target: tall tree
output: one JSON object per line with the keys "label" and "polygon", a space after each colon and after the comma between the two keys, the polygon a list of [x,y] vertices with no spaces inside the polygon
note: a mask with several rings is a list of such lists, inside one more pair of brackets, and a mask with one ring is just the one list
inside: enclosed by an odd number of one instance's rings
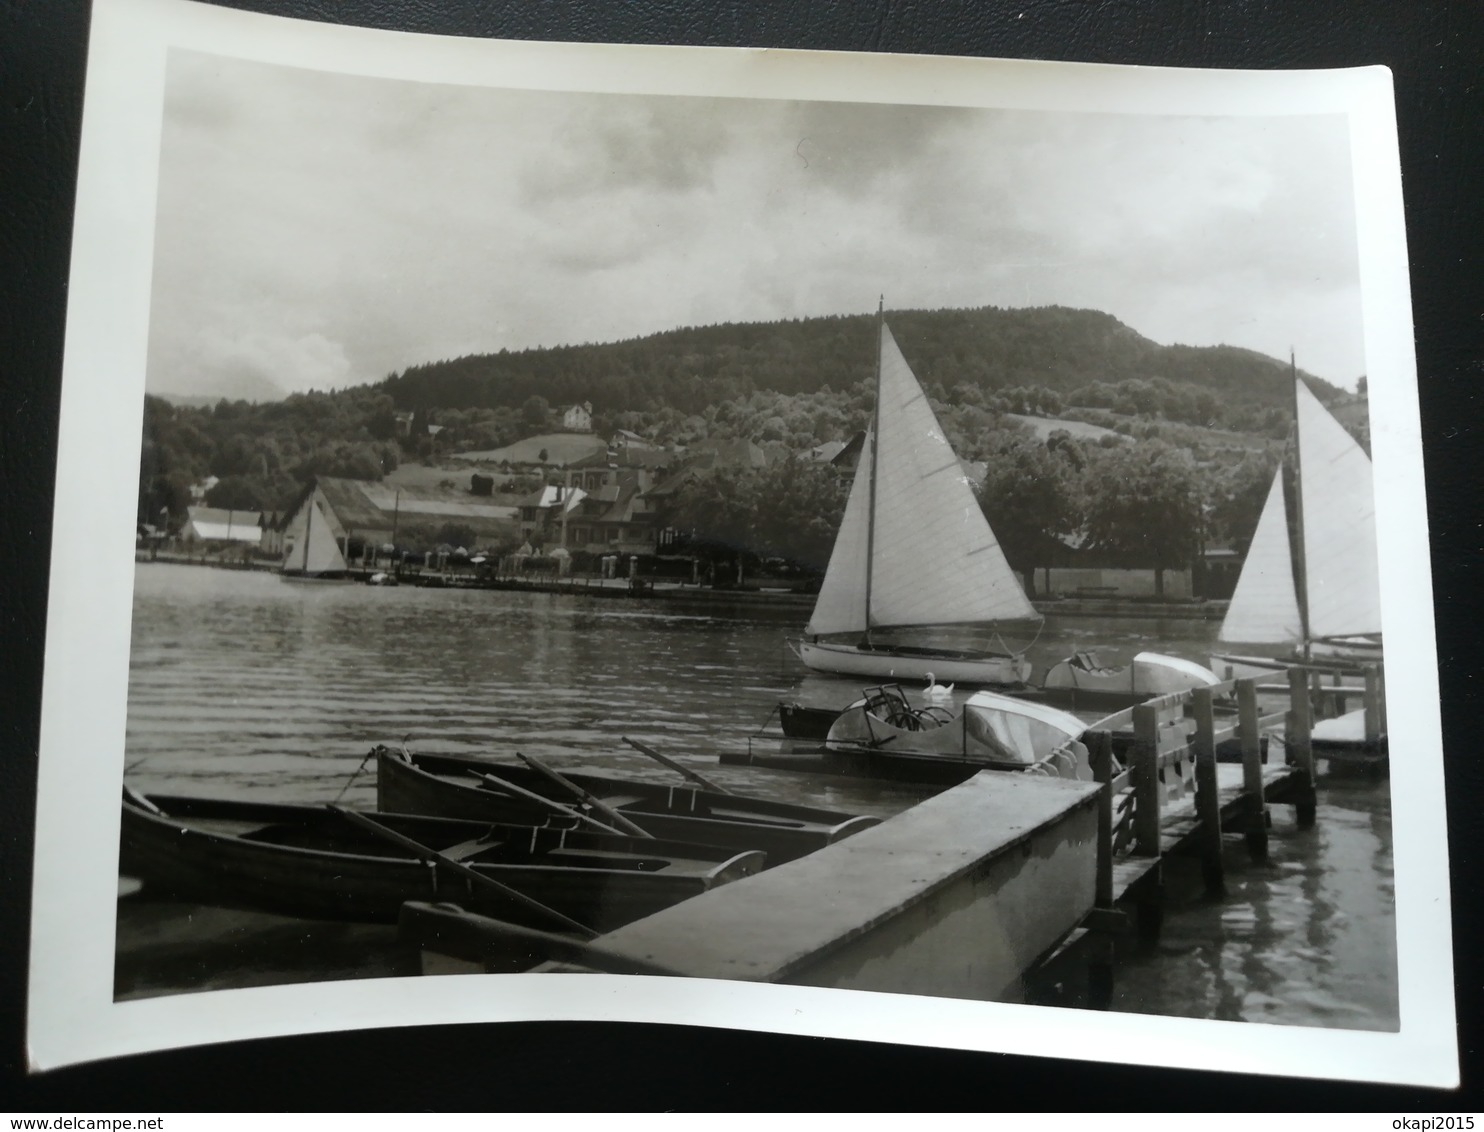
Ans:
{"label": "tall tree", "polygon": [[1033,438],[1006,437],[988,456],[986,477],[979,490],[980,505],[1012,568],[1022,575],[1027,596],[1035,596],[1034,568],[1045,563],[1049,549],[1056,536],[1073,532],[1078,519],[1075,468],[1073,463]]}
{"label": "tall tree", "polygon": [[1154,568],[1157,595],[1164,595],[1164,570],[1189,566],[1197,553],[1204,527],[1204,499],[1198,472],[1189,455],[1157,439],[1136,444],[1090,450],[1085,482],[1087,545],[1133,567]]}

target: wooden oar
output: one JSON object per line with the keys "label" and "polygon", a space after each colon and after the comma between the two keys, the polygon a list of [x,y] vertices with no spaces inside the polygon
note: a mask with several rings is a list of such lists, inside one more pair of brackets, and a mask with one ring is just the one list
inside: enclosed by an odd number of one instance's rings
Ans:
{"label": "wooden oar", "polygon": [[733,792],[711,781],[699,773],[683,765],[645,744],[625,736],[622,740],[635,749],[702,786],[706,790],[722,794],[732,794]]}
{"label": "wooden oar", "polygon": [[591,816],[490,773],[467,768],[466,773],[478,778],[491,787],[502,790],[506,790],[515,795],[540,804],[551,810],[585,823],[606,834],[619,836],[623,831],[598,821]]}
{"label": "wooden oar", "polygon": [[540,913],[589,939],[597,937],[600,933],[531,897],[389,827],[364,813],[329,803],[330,810],[366,830],[425,860],[429,860],[478,885]]}
{"label": "wooden oar", "polygon": [[602,972],[631,975],[680,976],[682,972],[637,958],[626,956],[593,944],[464,911],[455,904],[409,902],[403,905],[399,923],[404,939],[410,935],[419,944],[424,936],[431,935],[457,958],[472,958],[510,942],[536,946],[548,959],[576,963]]}
{"label": "wooden oar", "polygon": [[637,837],[650,838],[654,836],[629,819],[577,784],[569,780],[534,757],[517,752],[517,757],[526,762],[529,766],[601,813],[617,826]]}

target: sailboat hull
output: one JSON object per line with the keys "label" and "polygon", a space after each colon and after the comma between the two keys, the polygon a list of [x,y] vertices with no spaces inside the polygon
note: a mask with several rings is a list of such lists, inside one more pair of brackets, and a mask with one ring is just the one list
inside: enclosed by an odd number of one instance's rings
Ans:
{"label": "sailboat hull", "polygon": [[1285,653],[1269,655],[1219,653],[1212,656],[1211,669],[1222,680],[1271,677],[1285,673],[1290,667],[1307,664],[1327,668],[1359,670],[1365,666],[1384,662],[1381,641],[1358,637],[1338,640],[1311,642],[1308,660],[1304,659],[1298,648]]}
{"label": "sailboat hull", "polygon": [[898,646],[866,649],[844,643],[801,641],[797,653],[807,667],[819,672],[884,680],[926,680],[930,672],[938,683],[983,686],[1017,687],[1024,684],[1030,677],[1031,665],[1022,655],[979,653]]}

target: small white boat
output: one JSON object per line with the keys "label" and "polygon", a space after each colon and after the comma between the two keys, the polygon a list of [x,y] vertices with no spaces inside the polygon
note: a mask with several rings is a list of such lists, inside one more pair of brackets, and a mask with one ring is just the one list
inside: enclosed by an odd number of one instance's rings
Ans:
{"label": "small white boat", "polygon": [[1128,665],[1120,667],[1105,666],[1096,653],[1084,650],[1052,666],[1042,680],[1041,689],[1045,698],[1068,702],[1080,707],[1105,706],[1127,706],[1163,695],[1216,685],[1221,682],[1216,673],[1194,662],[1177,657],[1147,651],[1138,653]]}
{"label": "small white boat", "polygon": [[848,706],[831,725],[825,745],[832,752],[874,755],[886,761],[919,760],[944,761],[1009,770],[1041,769],[1061,777],[1091,779],[1087,750],[1079,740],[1088,726],[1075,716],[1045,704],[986,691],[977,692],[957,711],[940,706],[914,707],[898,686],[889,685],[870,689],[863,698]]}
{"label": "small white boat", "polygon": [[1371,459],[1295,374],[1294,519],[1291,530],[1284,487],[1285,465],[1275,475],[1219,635],[1211,667],[1223,680],[1281,673],[1293,664],[1309,662],[1344,665],[1379,663],[1382,657],[1380,598]]}

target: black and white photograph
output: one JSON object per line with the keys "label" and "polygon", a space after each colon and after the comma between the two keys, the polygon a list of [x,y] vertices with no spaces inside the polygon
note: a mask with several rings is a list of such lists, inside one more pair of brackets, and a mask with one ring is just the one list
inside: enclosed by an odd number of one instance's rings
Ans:
{"label": "black and white photograph", "polygon": [[1383,70],[1241,74],[939,58],[457,40],[309,24],[167,0],[100,0],[94,7],[68,314],[39,769],[28,1042],[37,1069],[176,1046],[342,1028],[539,1019],[657,1021],[1143,1064],[1438,1086],[1457,1084],[1440,726],[1415,363],[1390,78]]}

